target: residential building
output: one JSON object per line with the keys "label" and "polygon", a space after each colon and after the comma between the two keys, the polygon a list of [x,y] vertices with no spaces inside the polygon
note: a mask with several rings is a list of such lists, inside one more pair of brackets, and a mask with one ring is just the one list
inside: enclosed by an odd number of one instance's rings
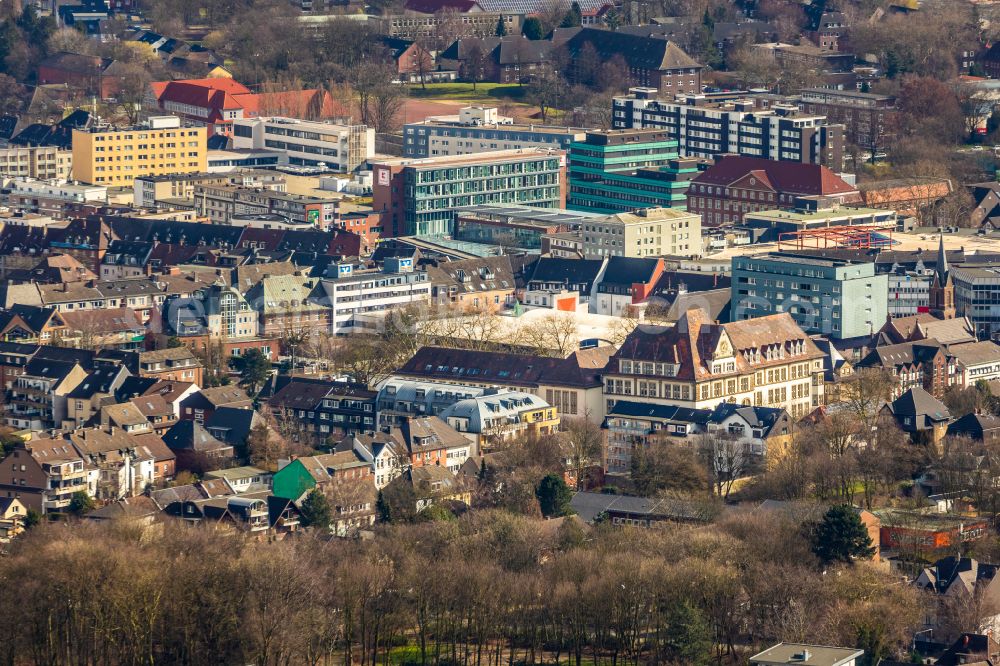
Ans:
{"label": "residential building", "polygon": [[215,284],[198,289],[190,296],[176,295],[164,301],[161,318],[162,330],[157,341],[163,347],[167,341],[163,338],[175,337],[194,351],[203,351],[216,342],[222,345],[222,353],[228,356],[237,354],[248,348],[257,348],[270,359],[272,352],[277,352],[277,341],[273,338],[258,338],[259,317],[238,289],[220,284]]}
{"label": "residential building", "polygon": [[[65,421],[61,426],[68,427],[81,427],[86,423],[96,414],[101,413],[103,405],[113,398],[117,390],[130,375],[129,371],[122,365],[104,365],[95,368],[72,390],[66,394],[67,406]],[[147,423],[146,419],[142,418],[143,423]]]}
{"label": "residential building", "polygon": [[566,151],[572,142],[582,140],[586,131],[582,129],[538,124],[515,124],[512,118],[498,115],[496,107],[471,106],[460,109],[457,116],[431,116],[422,121],[406,124],[403,129],[403,156],[413,158],[423,158],[439,156],[451,156],[492,151],[532,148],[552,148]]}
{"label": "residential building", "polygon": [[773,253],[759,255],[734,257],[732,273],[732,319],[738,320],[784,312],[789,313],[799,326],[808,333],[819,333],[839,339],[873,335],[887,318],[888,275],[876,274],[874,263],[858,263]]}
{"label": "residential building", "polygon": [[387,160],[374,163],[373,208],[383,213],[383,236],[442,235],[451,233],[455,207],[491,204],[515,204],[551,208],[564,208],[566,200],[565,154],[550,149],[530,149],[507,151],[493,151],[464,156]]}
{"label": "residential building", "polygon": [[267,337],[280,336],[288,331],[298,329],[306,329],[317,332],[325,332],[330,330],[330,320],[332,309],[328,303],[323,302],[324,291],[318,278],[307,277],[300,271],[292,275],[277,275],[263,278],[245,293],[245,298],[256,310],[259,318],[260,334]]}
{"label": "residential building", "polygon": [[632,332],[612,358],[603,376],[606,407],[609,411],[619,399],[703,409],[712,408],[722,402],[783,408],[795,419],[801,418],[821,403],[823,392],[823,353],[787,312],[725,324],[713,323],[703,309],[690,309],[670,328],[643,326]]}
{"label": "residential building", "polygon": [[406,417],[396,426],[391,428],[388,434],[396,443],[396,451],[403,456],[405,466],[411,469],[423,467],[436,467],[447,468],[450,474],[468,459],[478,457],[480,450],[478,444],[457,431],[440,417],[434,416]]}
{"label": "residential building", "polygon": [[[535,395],[526,392],[495,389],[486,389],[480,395],[459,400],[440,412],[440,418],[475,443],[478,451],[487,450],[497,447],[502,443],[516,439],[533,438],[554,434],[558,428],[559,422],[557,410]],[[455,473],[463,462],[456,459],[448,465]]]}
{"label": "residential building", "polygon": [[[133,497],[142,493],[147,487],[151,487],[157,482],[156,471],[156,456],[153,449],[122,429],[111,426],[107,428],[96,427],[74,430],[66,435],[66,439],[82,456],[86,467],[96,470],[96,491],[90,494],[97,499],[114,501],[126,497]],[[170,455],[163,442],[151,434],[165,451],[165,455]]]}
{"label": "residential building", "polygon": [[636,316],[646,304],[664,269],[664,259],[648,257],[640,258],[614,256],[609,258],[603,276],[590,300],[589,307],[590,311],[597,314],[622,317]]}
{"label": "residential building", "polygon": [[404,486],[407,490],[397,494],[403,498],[416,498],[412,510],[417,513],[433,505],[448,502],[459,502],[467,505],[471,504],[471,492],[461,479],[448,469],[436,466],[410,467],[388,483],[386,493],[396,495],[392,489],[396,486]]}
{"label": "residential building", "polygon": [[90,184],[118,187],[132,187],[134,177],[172,173],[187,173],[204,172],[207,168],[206,128],[182,127],[179,119],[173,116],[155,116],[149,118],[146,124],[128,128],[111,128],[95,127],[88,130],[74,130],[72,146],[72,171],[74,179]]}
{"label": "residential building", "polygon": [[361,433],[370,433],[376,431],[376,392],[361,384],[304,378],[293,378],[284,382],[276,392],[267,399],[267,405],[276,418],[283,420],[289,419],[301,422],[304,437],[311,438],[314,445],[323,446],[334,440],[338,441],[346,435]]}
{"label": "residential building", "polygon": [[948,425],[946,433],[948,437],[965,437],[982,442],[988,446],[993,446],[1000,441],[1000,417],[975,413],[971,413],[957,419]]}
{"label": "residential building", "polygon": [[17,376],[12,385],[7,400],[6,423],[14,428],[38,431],[61,428],[68,414],[68,395],[86,379],[88,373],[78,362],[70,360],[55,360],[44,358],[33,358],[25,365],[22,373]]}
{"label": "residential building", "polygon": [[0,148],[0,174],[5,180],[9,178],[21,178],[25,179],[66,181],[71,178],[72,160],[72,151],[53,146],[11,146],[4,148]]}
{"label": "residential building", "polygon": [[181,420],[192,420],[203,425],[211,420],[216,411],[224,407],[239,409],[253,409],[253,402],[244,390],[236,386],[220,386],[216,387],[205,387],[184,397],[179,404],[180,416]]}
{"label": "residential building", "polygon": [[495,310],[511,305],[515,302],[515,280],[510,258],[505,255],[498,257],[489,257],[440,263],[426,266],[427,273],[432,285],[432,302],[440,304],[453,304],[459,308],[478,310],[482,309]]}
{"label": "residential building", "polygon": [[369,527],[374,524],[376,495],[371,464],[354,451],[350,450],[314,456],[296,458],[280,468],[274,475],[273,490],[275,496],[290,499],[296,502],[302,502],[315,487],[321,489],[332,501],[334,514],[331,527],[338,536],[356,535],[357,530]]}
{"label": "residential building", "polygon": [[632,258],[672,256],[679,257],[699,256],[703,253],[700,216],[677,209],[655,207],[639,209],[633,213],[619,213],[584,222],[582,226],[584,256],[588,259],[599,259],[607,256]]}
{"label": "residential building", "polygon": [[339,112],[329,92],[319,89],[255,93],[245,86],[229,78],[208,78],[157,82],[150,84],[151,93],[157,108],[180,117],[189,122],[203,126],[209,136],[216,134],[231,135],[235,121],[260,117],[331,118]]}
{"label": "residential building", "polygon": [[385,261],[382,270],[354,269],[353,264],[343,263],[335,265],[335,277],[321,279],[318,285],[321,305],[326,308],[325,321],[329,326],[328,331],[335,334],[345,334],[374,327],[393,309],[430,300],[432,287],[427,271],[414,268],[411,258],[390,258]]}
{"label": "residential building", "polygon": [[259,117],[233,120],[232,125],[232,147],[237,150],[261,150],[280,151],[287,155],[287,164],[309,166],[323,166],[336,171],[353,172],[375,155],[375,130],[364,125],[345,125],[280,117]]}
{"label": "residential building", "polygon": [[949,410],[943,403],[921,387],[915,387],[909,389],[893,401],[882,406],[882,413],[895,419],[900,428],[910,436],[914,443],[932,447],[940,454],[943,454],[942,440],[947,433],[947,428],[952,419]]}
{"label": "residential building", "polygon": [[525,269],[525,290],[522,300],[526,305],[544,305],[555,295],[560,295],[566,292],[576,294],[579,305],[589,304],[595,293],[597,285],[602,281],[608,264],[608,259],[573,259],[550,257],[541,257],[532,265]]}
{"label": "residential building", "polygon": [[228,468],[206,472],[205,477],[209,479],[222,479],[237,493],[242,493],[263,487],[271,487],[273,474],[265,470],[251,466],[242,466],[240,467]]}
{"label": "residential building", "polygon": [[845,137],[847,144],[857,147],[870,158],[873,152],[878,158],[884,152],[896,130],[896,101],[893,96],[873,93],[859,92],[855,90],[838,90],[830,88],[808,88],[801,91],[797,99],[806,113],[824,115],[829,122],[843,124],[845,128]]}
{"label": "residential building", "polygon": [[6,542],[22,533],[25,528],[24,524],[27,517],[28,508],[17,498],[0,496],[0,541]]}
{"label": "residential building", "polygon": [[337,201],[329,198],[284,192],[266,188],[228,184],[195,184],[192,202],[198,215],[209,218],[213,223],[266,228],[293,229],[311,231],[328,228],[337,214]]}
{"label": "residential building", "polygon": [[695,163],[678,159],[677,143],[663,130],[596,130],[587,132],[584,139],[570,144],[568,173],[570,190],[567,206],[575,210],[609,213],[653,206],[684,207],[684,193],[697,168]]}
{"label": "residential building", "polygon": [[689,211],[702,215],[703,225],[712,226],[743,222],[744,213],[792,206],[799,197],[822,196],[839,203],[854,203],[861,199],[856,187],[847,183],[825,166],[813,164],[801,164],[738,156],[722,156],[713,165],[693,178],[687,194],[687,207]]}
{"label": "residential building", "polygon": [[906,342],[898,344],[877,346],[855,364],[860,368],[874,368],[890,371],[899,381],[893,395],[899,396],[911,388],[921,388],[941,400],[949,386],[962,385],[962,370],[950,348],[933,339],[927,339],[916,342]]}
{"label": "residential building", "polygon": [[188,347],[178,347],[140,353],[139,364],[139,375],[159,380],[189,382],[201,386],[203,382],[203,366],[193,352]]}
{"label": "residential building", "polygon": [[576,351],[565,359],[559,358],[436,347],[423,347],[391,377],[389,381],[415,380],[444,385],[443,390],[455,385],[464,386],[474,389],[500,388],[529,392],[541,398],[556,409],[560,417],[585,417],[597,423],[604,419],[604,406],[600,375],[604,372],[610,353],[609,347]]}
{"label": "residential building", "polygon": [[[978,606],[970,620],[975,626],[990,636],[1000,627],[1000,610],[995,606],[1000,599],[1000,579],[997,575],[1000,566],[981,562],[973,558],[951,555],[935,561],[932,566],[925,567],[912,582],[915,587],[934,596],[934,606],[929,612],[925,612],[924,631],[940,630],[947,621],[949,607],[955,599],[984,601]],[[995,657],[1000,650],[994,642],[993,653],[987,659]],[[978,663],[972,660],[955,660],[959,663]],[[974,651],[965,649],[966,654]]]}
{"label": "residential building", "polygon": [[810,666],[855,666],[860,663],[865,654],[864,650],[853,648],[844,648],[794,643],[781,643],[750,657],[750,666],[788,666],[796,664],[806,664]]}
{"label": "residential building", "polygon": [[62,512],[68,507],[74,493],[82,491],[92,495],[96,494],[96,472],[84,462],[84,458],[71,443],[63,439],[35,438],[28,442],[16,445],[0,463],[0,497],[19,500],[26,508],[42,514]]}
{"label": "residential building", "polygon": [[384,382],[379,389],[377,397],[377,427],[382,428],[397,425],[409,416],[438,415],[459,401],[480,396],[490,389],[459,384],[450,384],[427,381],[392,379]]}
{"label": "residential building", "polygon": [[948,346],[977,342],[976,332],[970,320],[964,316],[950,319],[940,319],[927,311],[915,315],[888,319],[878,333],[878,345],[885,345],[932,340]]}
{"label": "residential building", "polygon": [[673,101],[659,99],[660,91],[652,88],[631,88],[627,96],[613,98],[613,127],[617,129],[657,129],[666,131],[669,138],[677,143],[678,150],[683,156],[709,158],[724,154],[733,154],[777,160],[824,165],[838,171],[843,168],[845,129],[843,125],[829,123],[824,115],[803,113],[795,104],[780,103],[770,104],[759,98],[743,97],[716,103],[699,91],[690,94],[674,96]]}

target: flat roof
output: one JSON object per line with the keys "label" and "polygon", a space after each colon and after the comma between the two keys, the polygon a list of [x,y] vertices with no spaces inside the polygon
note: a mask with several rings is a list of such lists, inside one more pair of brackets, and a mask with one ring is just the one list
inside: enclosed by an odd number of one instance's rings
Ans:
{"label": "flat roof", "polygon": [[783,263],[835,268],[840,267],[870,264],[874,267],[874,262],[853,262],[849,260],[836,260],[823,258],[789,255],[769,252],[756,255],[744,256],[738,258],[750,260],[765,260]]}
{"label": "flat roof", "polygon": [[565,151],[551,148],[538,148],[514,149],[482,152],[456,156],[440,156],[424,158],[397,158],[375,161],[373,165],[421,167],[438,167],[442,166],[471,164],[506,160],[525,159],[534,159],[565,155]]}
{"label": "flat roof", "polygon": [[585,220],[604,219],[609,215],[599,213],[579,211],[573,211],[565,209],[543,208],[523,206],[480,205],[457,207],[453,209],[458,215],[465,214],[474,214],[483,216],[502,217],[521,220],[528,220],[553,224],[569,224],[578,223]]}
{"label": "flat roof", "polygon": [[[796,643],[780,643],[749,658],[751,664],[774,665],[795,664],[803,666],[841,666],[863,656],[865,650],[858,649]],[[809,658],[803,658],[807,652]]]}
{"label": "flat roof", "polygon": [[493,131],[499,130],[514,131],[526,131],[564,135],[585,135],[589,130],[585,128],[579,128],[538,124],[513,123],[509,124],[497,123],[472,124],[460,122],[458,114],[453,116],[431,116],[420,122],[407,123],[406,126],[437,126],[458,129],[488,130]]}
{"label": "flat roof", "polygon": [[893,211],[883,209],[853,207],[849,208],[823,209],[812,212],[801,212],[776,209],[744,213],[744,219],[761,219],[791,221],[812,221],[845,217],[878,216],[895,214]]}

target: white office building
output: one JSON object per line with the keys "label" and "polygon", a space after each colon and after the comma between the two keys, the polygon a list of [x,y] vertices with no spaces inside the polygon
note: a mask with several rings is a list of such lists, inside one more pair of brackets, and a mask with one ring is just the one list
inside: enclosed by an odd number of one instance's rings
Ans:
{"label": "white office building", "polygon": [[233,150],[279,151],[287,154],[287,164],[307,166],[325,166],[331,169],[346,172],[354,171],[375,155],[375,130],[364,125],[345,125],[280,117],[251,118],[233,120]]}

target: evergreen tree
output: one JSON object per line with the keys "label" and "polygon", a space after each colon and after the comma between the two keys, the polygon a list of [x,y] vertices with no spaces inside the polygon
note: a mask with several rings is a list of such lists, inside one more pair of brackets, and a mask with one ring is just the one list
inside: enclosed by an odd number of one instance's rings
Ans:
{"label": "evergreen tree", "polygon": [[531,16],[526,18],[525,17],[522,27],[522,32],[523,36],[530,40],[541,40],[544,36],[544,28],[539,18],[537,17]]}
{"label": "evergreen tree", "polygon": [[499,37],[503,37],[507,35],[507,30],[503,15],[501,15],[498,20],[498,22],[495,31],[495,35]]}
{"label": "evergreen tree", "polygon": [[536,494],[542,513],[546,517],[556,517],[568,515],[572,512],[569,505],[573,495],[562,477],[554,473],[550,473],[543,478],[536,489]]}
{"label": "evergreen tree", "polygon": [[392,522],[392,510],[381,489],[378,493],[376,504],[376,514],[379,522],[389,523]]}
{"label": "evergreen tree", "polygon": [[712,628],[699,608],[688,602],[676,603],[668,612],[668,632],[670,647],[678,663],[689,664],[693,666],[698,666],[709,663],[713,641]]}
{"label": "evergreen tree", "polygon": [[70,503],[68,507],[68,511],[73,514],[79,516],[93,510],[96,506],[94,499],[85,491],[77,491],[72,495]]}
{"label": "evergreen tree", "polygon": [[815,527],[812,537],[812,552],[825,564],[836,562],[852,562],[856,559],[868,559],[874,555],[875,549],[866,527],[853,507],[846,505],[838,505],[830,508],[820,523]]}
{"label": "evergreen tree", "polygon": [[318,487],[314,487],[301,504],[299,508],[301,516],[301,521],[304,526],[314,526],[320,529],[328,529],[332,521],[332,508],[327,497]]}
{"label": "evergreen tree", "polygon": [[582,13],[581,8],[578,2],[574,1],[561,22],[560,27],[565,28],[578,27],[582,25]]}
{"label": "evergreen tree", "polygon": [[252,396],[256,395],[259,389],[263,385],[270,375],[272,366],[270,362],[259,349],[251,349],[234,359],[234,364],[240,373],[240,384],[245,387]]}

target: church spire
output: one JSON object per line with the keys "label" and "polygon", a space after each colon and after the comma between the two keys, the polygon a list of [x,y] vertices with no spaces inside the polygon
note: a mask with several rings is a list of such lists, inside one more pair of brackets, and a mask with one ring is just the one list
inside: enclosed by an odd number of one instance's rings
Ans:
{"label": "church spire", "polygon": [[940,234],[939,241],[939,247],[935,272],[939,280],[939,285],[944,285],[947,281],[949,269],[947,258],[943,242],[943,233]]}

